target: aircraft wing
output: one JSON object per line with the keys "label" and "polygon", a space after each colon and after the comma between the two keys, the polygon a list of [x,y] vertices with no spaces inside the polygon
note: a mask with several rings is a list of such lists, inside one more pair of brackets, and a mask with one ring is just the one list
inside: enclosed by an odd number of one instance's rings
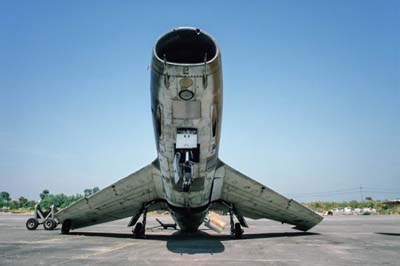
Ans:
{"label": "aircraft wing", "polygon": [[[107,222],[131,216],[139,218],[144,204],[153,201],[161,199],[162,184],[157,160],[136,172],[124,178],[96,193],[88,197],[83,198],[57,213],[56,217],[61,224],[67,219],[71,221],[71,229],[75,229],[96,224]],[[163,203],[152,205],[151,210],[159,209],[163,209]]]}
{"label": "aircraft wing", "polygon": [[[222,184],[215,186],[220,189],[220,199],[228,203],[233,204],[235,210],[239,215],[255,219],[266,218],[285,223],[295,225],[296,229],[307,231],[321,221],[322,217],[306,207],[291,199],[289,199],[248,177],[222,162],[221,163],[222,170],[220,173]],[[246,226],[246,223],[241,221],[242,225]]]}

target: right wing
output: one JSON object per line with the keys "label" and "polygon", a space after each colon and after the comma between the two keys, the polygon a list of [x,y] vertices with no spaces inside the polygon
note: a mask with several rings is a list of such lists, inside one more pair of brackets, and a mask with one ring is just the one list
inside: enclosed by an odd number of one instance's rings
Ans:
{"label": "right wing", "polygon": [[[138,171],[122,179],[98,192],[93,195],[84,198],[74,203],[56,214],[59,224],[67,220],[71,220],[71,228],[74,229],[115,220],[127,217],[132,216],[138,219],[145,204],[153,201],[162,200],[162,187],[159,169],[157,165],[158,161],[156,160]],[[164,209],[163,203],[159,203],[152,206],[149,210]]]}
{"label": "right wing", "polygon": [[274,191],[250,178],[239,172],[231,167],[220,161],[222,169],[218,170],[221,180],[215,180],[223,183],[216,187],[220,187],[220,194],[219,198],[228,203],[233,204],[235,211],[240,215],[254,219],[266,218],[294,225],[296,229],[307,231],[321,221],[322,217],[313,211],[302,205],[292,199],[288,199]]}

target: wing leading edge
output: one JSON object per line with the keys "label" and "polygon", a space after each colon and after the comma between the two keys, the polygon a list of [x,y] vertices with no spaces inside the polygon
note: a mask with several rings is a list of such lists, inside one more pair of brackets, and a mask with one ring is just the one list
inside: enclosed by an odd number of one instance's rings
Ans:
{"label": "wing leading edge", "polygon": [[274,191],[239,172],[221,161],[221,165],[224,169],[224,174],[220,198],[225,201],[233,204],[237,212],[241,215],[254,219],[266,218],[285,223],[295,225],[296,229],[307,231],[319,223],[323,218],[315,212],[293,200],[294,199],[288,199]]}
{"label": "wing leading edge", "polygon": [[[62,223],[69,219],[71,223],[71,229],[75,229],[83,227],[111,221],[131,216],[139,216],[144,204],[156,200],[161,199],[162,187],[157,159],[147,166],[107,187],[91,196],[82,199],[78,201],[57,213],[56,216],[59,222]],[[162,204],[155,204],[152,209],[163,209]]]}

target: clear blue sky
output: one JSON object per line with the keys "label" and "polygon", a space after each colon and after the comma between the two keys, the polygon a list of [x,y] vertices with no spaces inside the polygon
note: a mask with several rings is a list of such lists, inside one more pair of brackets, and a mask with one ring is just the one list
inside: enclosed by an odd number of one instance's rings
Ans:
{"label": "clear blue sky", "polygon": [[[84,188],[98,186],[102,188],[144,166],[156,157],[151,119],[148,65],[150,61],[152,46],[159,35],[177,26],[196,26],[216,37],[222,52],[224,79],[224,106],[220,157],[227,163],[279,192],[302,201],[319,199],[306,193],[358,188],[361,184],[369,191],[363,195],[383,198],[400,197],[400,1],[257,1],[146,1],[145,5],[130,1],[0,1],[0,191],[9,191],[14,198],[22,195],[35,199],[43,188],[48,188],[53,193],[81,193]],[[360,199],[359,193],[323,194],[320,199]]]}

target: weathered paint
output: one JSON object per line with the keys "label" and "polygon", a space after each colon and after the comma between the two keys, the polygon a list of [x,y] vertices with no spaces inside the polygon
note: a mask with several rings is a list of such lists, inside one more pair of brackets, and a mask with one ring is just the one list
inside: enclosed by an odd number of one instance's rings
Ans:
{"label": "weathered paint", "polygon": [[[222,82],[221,53],[213,38],[206,33],[193,28],[178,28],[166,34],[175,34],[179,35],[181,31],[191,31],[197,35],[204,35],[212,41],[217,49],[214,57],[204,62],[191,64],[169,62],[158,56],[156,49],[157,43],[153,50],[151,69],[151,105],[153,117],[154,129],[162,182],[166,200],[170,206],[185,208],[195,208],[204,207],[209,205],[212,183],[217,163],[221,126],[222,108]],[[200,155],[199,162],[195,163],[193,181],[189,192],[183,193],[182,187],[174,182],[174,176],[173,163],[175,154],[176,132],[178,128],[196,128],[198,133],[198,143],[200,147]],[[180,99],[179,94],[182,90],[189,90],[195,94],[191,100]],[[199,221],[192,224],[196,227],[201,223],[208,208],[199,208],[204,209],[198,217]],[[185,211],[185,217],[176,219],[182,229],[187,223],[178,221],[185,218],[190,220],[194,219]],[[213,122],[215,123],[216,131],[213,137]],[[175,217],[180,216],[175,209]],[[164,34],[159,41],[165,36]]]}

